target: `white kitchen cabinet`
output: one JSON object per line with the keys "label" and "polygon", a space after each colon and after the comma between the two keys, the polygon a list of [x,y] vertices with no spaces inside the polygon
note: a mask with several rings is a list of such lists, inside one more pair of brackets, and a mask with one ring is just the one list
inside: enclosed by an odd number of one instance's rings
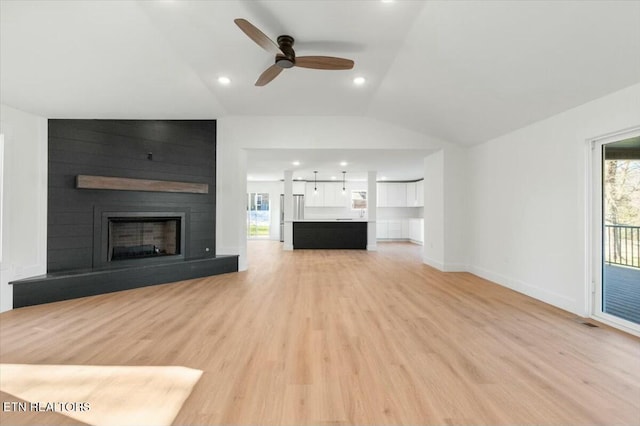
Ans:
{"label": "white kitchen cabinet", "polygon": [[421,181],[418,181],[416,186],[417,196],[417,202],[416,206],[419,207],[423,207],[424,205],[424,180],[419,180]]}
{"label": "white kitchen cabinet", "polygon": [[324,207],[346,207],[347,203],[347,191],[343,192],[342,189],[342,183],[335,182],[323,182],[324,198]]}
{"label": "white kitchen cabinet", "polygon": [[[422,232],[420,224],[421,219],[410,219],[405,218],[401,219],[394,219],[378,220],[376,223],[376,235],[377,239],[388,240],[412,240],[421,242],[422,238]],[[413,221],[416,221],[414,225]]]}
{"label": "white kitchen cabinet", "polygon": [[394,219],[392,220],[388,220],[388,239],[397,240],[403,239],[402,238],[402,220],[398,219]]}
{"label": "white kitchen cabinet", "polygon": [[380,207],[386,207],[387,205],[387,188],[386,184],[381,183],[377,183],[377,206]]}
{"label": "white kitchen cabinet", "polygon": [[387,203],[389,207],[406,207],[406,183],[390,183],[387,189]]}
{"label": "white kitchen cabinet", "polygon": [[377,183],[377,207],[424,207],[424,181],[421,180],[416,182],[400,183]]}
{"label": "white kitchen cabinet", "polygon": [[401,232],[401,238],[404,239],[409,239],[410,225],[410,220],[408,219],[402,219],[401,222],[402,231]]}
{"label": "white kitchen cabinet", "polygon": [[410,182],[406,184],[406,195],[407,199],[406,204],[407,207],[424,207],[424,182],[425,181],[421,180],[416,182]]}
{"label": "white kitchen cabinet", "polygon": [[322,183],[318,183],[317,186],[318,189],[317,193],[314,193],[315,184],[312,182],[308,182],[305,186],[305,207],[324,207],[324,191],[322,185]]}
{"label": "white kitchen cabinet", "polygon": [[406,207],[407,205],[406,183],[377,183],[378,193],[378,207]]}
{"label": "white kitchen cabinet", "polygon": [[406,184],[406,206],[409,207],[416,207],[417,205],[417,182],[409,182],[407,183]]}
{"label": "white kitchen cabinet", "polygon": [[388,239],[388,221],[384,220],[379,220],[377,221],[376,222],[376,238],[379,239]]}
{"label": "white kitchen cabinet", "polygon": [[318,191],[321,191],[323,196],[322,198],[323,200],[321,207],[330,207],[335,206],[335,191],[333,185],[330,183],[321,183],[319,187],[318,186]]}
{"label": "white kitchen cabinet", "polygon": [[[347,203],[347,191],[342,192],[342,183],[326,182],[319,182],[316,184],[310,182],[305,185],[305,207],[346,207]],[[317,188],[317,194],[314,193],[314,188]]]}

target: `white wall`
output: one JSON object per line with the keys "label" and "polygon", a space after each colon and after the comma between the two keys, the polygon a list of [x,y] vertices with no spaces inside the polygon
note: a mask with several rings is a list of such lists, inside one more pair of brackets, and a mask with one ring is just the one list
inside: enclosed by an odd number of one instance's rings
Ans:
{"label": "white wall", "polygon": [[424,226],[423,261],[427,264],[441,270],[444,270],[445,259],[444,248],[444,151],[440,150],[425,158],[424,163]]}
{"label": "white wall", "polygon": [[396,149],[432,149],[444,147],[447,143],[391,124],[364,117],[343,117],[321,116],[316,117],[294,116],[287,117],[257,116],[232,116],[218,119],[217,150],[217,234],[216,249],[218,254],[240,254],[239,269],[244,271],[247,267],[246,253],[245,198],[247,184],[246,175],[246,149],[388,149],[392,147]]}
{"label": "white wall", "polygon": [[444,233],[444,271],[453,272],[466,271],[468,267],[469,221],[468,200],[468,149],[452,146],[443,149],[444,155]]}
{"label": "white wall", "polygon": [[468,266],[468,255],[469,223],[467,206],[468,202],[468,172],[468,149],[454,146],[447,146],[424,159],[424,228],[423,259],[424,263],[446,272],[466,271]]}
{"label": "white wall", "polygon": [[0,312],[12,309],[13,291],[8,282],[22,278],[46,273],[47,205],[47,120],[0,104],[0,133],[4,134],[5,145],[3,178],[4,188],[2,235],[2,258],[0,264]]}
{"label": "white wall", "polygon": [[589,316],[586,289],[587,283],[588,251],[585,227],[587,207],[587,140],[602,135],[640,124],[640,83],[472,148],[469,153],[469,210],[467,214],[470,223],[469,258],[471,272],[577,314]]}

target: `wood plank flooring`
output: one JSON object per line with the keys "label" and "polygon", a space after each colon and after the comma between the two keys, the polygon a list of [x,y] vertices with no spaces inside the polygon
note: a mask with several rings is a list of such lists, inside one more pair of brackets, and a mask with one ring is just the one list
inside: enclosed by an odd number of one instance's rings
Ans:
{"label": "wood plank flooring", "polygon": [[[640,424],[640,340],[604,326],[589,328],[568,313],[466,273],[442,273],[420,263],[420,246],[400,243],[380,243],[378,252],[354,251],[282,251],[278,242],[250,241],[248,271],[14,310],[0,315],[0,362],[9,363],[105,365],[180,365],[205,371],[175,420],[175,424],[333,424],[487,424],[494,425],[537,424],[561,425]],[[1,413],[6,424],[70,424],[69,418],[43,413]],[[2,401],[15,401],[14,397],[2,393]]]}

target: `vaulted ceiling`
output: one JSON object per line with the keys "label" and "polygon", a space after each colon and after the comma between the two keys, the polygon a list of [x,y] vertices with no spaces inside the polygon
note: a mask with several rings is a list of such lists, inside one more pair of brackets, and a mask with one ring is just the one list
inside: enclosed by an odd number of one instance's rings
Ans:
{"label": "vaulted ceiling", "polygon": [[[640,81],[640,1],[384,1],[372,0],[310,1],[182,1],[178,0],[112,1],[24,1],[2,0],[0,30],[0,102],[46,117],[65,118],[219,118],[232,115],[327,115],[368,116],[462,145],[477,144]],[[273,63],[273,57],[246,37],[232,21],[242,16],[274,39],[282,33],[294,36],[297,55],[335,55],[355,60],[353,71],[321,71],[299,68],[288,69],[266,87],[253,86],[260,73]],[[366,84],[356,87],[352,81],[355,76],[366,77]],[[229,76],[231,83],[225,86],[218,84],[218,76]]]}

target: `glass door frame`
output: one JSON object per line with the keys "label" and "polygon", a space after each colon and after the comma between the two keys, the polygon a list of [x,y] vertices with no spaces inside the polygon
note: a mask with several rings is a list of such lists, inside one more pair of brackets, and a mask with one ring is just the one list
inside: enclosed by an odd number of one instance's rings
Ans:
{"label": "glass door frame", "polygon": [[588,172],[587,180],[588,184],[587,199],[590,206],[587,210],[587,266],[587,312],[596,320],[634,335],[640,336],[640,325],[603,311],[603,281],[602,283],[604,261],[603,248],[603,158],[603,146],[612,143],[633,137],[640,136],[640,126],[638,126],[588,140]]}

